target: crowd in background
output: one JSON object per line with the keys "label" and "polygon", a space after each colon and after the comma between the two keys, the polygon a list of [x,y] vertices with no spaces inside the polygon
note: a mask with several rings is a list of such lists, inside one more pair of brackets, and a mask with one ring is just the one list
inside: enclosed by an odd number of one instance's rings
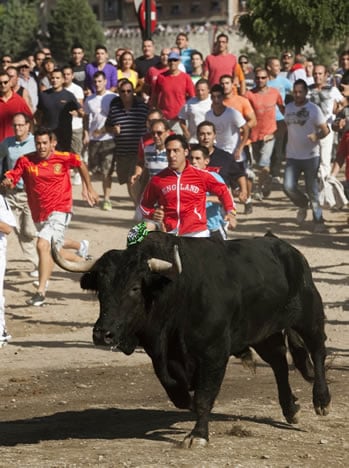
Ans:
{"label": "crowd in background", "polygon": [[[47,133],[50,149],[45,158],[53,154],[79,155],[84,162],[79,163],[71,156],[69,175],[73,184],[89,183],[88,175],[102,182],[103,198],[99,207],[106,211],[112,211],[111,190],[114,172],[119,183],[127,185],[129,195],[135,206],[135,219],[154,223],[154,227],[178,235],[202,236],[215,235],[226,240],[225,228],[235,228],[236,205],[228,201],[226,189],[237,199],[243,208],[238,210],[242,215],[253,216],[253,204],[268,197],[274,188],[281,188],[297,208],[295,222],[301,226],[311,211],[314,234],[327,231],[323,213],[323,207],[343,207],[347,202],[349,178],[349,49],[340,53],[338,67],[331,71],[312,58],[286,50],[279,56],[267,57],[263,65],[254,66],[245,53],[238,57],[229,52],[229,36],[221,32],[216,36],[213,51],[206,56],[190,47],[190,34],[179,32],[172,47],[164,47],[156,53],[160,45],[150,40],[143,40],[143,54],[137,58],[129,48],[119,48],[111,55],[104,45],[96,45],[93,60],[85,56],[83,45],[77,44],[72,47],[68,64],[58,64],[48,48],[37,50],[34,54],[19,60],[6,54],[1,58],[0,81],[0,157],[2,172],[7,180],[15,173],[24,154],[39,154],[38,143],[42,144],[45,133],[33,135],[33,131],[44,128],[55,133]],[[34,265],[33,275],[38,275],[38,295],[29,301],[28,305],[41,305],[44,301],[49,275],[40,275],[40,262],[35,248],[37,228],[31,220],[33,198],[42,196],[35,187],[28,188],[17,177],[10,206],[19,220],[16,228],[24,254]],[[202,187],[207,188],[207,213],[196,213],[203,223],[194,222],[193,213],[187,214],[195,197],[191,182],[202,172]],[[175,180],[170,178],[172,173],[187,177],[187,185],[182,184],[178,190],[186,191],[186,195],[173,194],[168,206],[166,196]],[[75,255],[86,258],[88,251],[88,241],[68,242],[65,248],[75,248]],[[0,230],[6,234],[13,222],[0,214]],[[346,165],[344,188],[338,182],[337,177],[342,165]],[[170,185],[162,185],[165,176],[172,180]],[[305,189],[299,184],[302,173],[305,181]],[[97,200],[94,196],[89,185],[90,199]],[[89,168],[87,175],[80,166]],[[191,161],[195,169],[188,169]],[[1,221],[8,224],[1,229]],[[127,34],[120,30],[116,34]]]}

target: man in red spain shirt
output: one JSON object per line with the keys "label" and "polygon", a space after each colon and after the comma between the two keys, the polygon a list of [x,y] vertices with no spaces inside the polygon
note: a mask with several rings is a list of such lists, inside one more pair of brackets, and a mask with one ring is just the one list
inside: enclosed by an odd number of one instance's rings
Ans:
{"label": "man in red spain shirt", "polygon": [[83,196],[91,206],[98,202],[98,196],[92,187],[87,168],[78,155],[73,153],[55,151],[56,138],[50,130],[42,128],[34,133],[35,138],[36,152],[30,153],[18,159],[14,168],[5,173],[5,178],[0,185],[5,188],[13,188],[22,177],[24,182],[33,219],[38,229],[37,247],[39,259],[39,284],[37,292],[27,301],[28,305],[41,306],[45,301],[45,288],[53,269],[53,261],[50,254],[51,238],[58,244],[58,249],[64,245],[64,232],[71,218],[72,204],[72,189],[70,179],[70,168],[77,168],[83,180]]}

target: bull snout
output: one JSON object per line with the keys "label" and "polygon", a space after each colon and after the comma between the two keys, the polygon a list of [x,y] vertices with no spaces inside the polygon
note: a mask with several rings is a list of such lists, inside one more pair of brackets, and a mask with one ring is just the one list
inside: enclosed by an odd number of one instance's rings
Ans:
{"label": "bull snout", "polygon": [[96,326],[93,329],[93,341],[95,345],[102,346],[109,346],[113,345],[114,341],[114,337],[112,333],[112,332],[104,330]]}

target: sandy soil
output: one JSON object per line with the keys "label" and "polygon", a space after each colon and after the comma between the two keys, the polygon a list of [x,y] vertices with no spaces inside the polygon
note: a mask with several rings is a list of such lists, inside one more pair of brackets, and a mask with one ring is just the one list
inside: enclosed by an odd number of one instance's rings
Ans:
{"label": "sandy soil", "polygon": [[[235,359],[231,359],[210,423],[210,444],[206,449],[192,450],[181,449],[179,444],[193,425],[193,414],[173,408],[154,375],[148,356],[140,348],[130,357],[93,346],[91,337],[92,327],[98,315],[98,304],[94,295],[80,291],[79,276],[56,269],[50,282],[46,305],[37,308],[25,306],[25,301],[35,290],[29,275],[30,265],[22,260],[16,238],[11,234],[9,241],[6,283],[7,323],[13,338],[12,343],[0,350],[0,466],[41,467],[91,466],[112,467],[258,467],[349,467],[349,325],[348,280],[349,269],[347,212],[324,212],[331,232],[324,235],[312,235],[310,220],[301,230],[294,224],[295,210],[278,189],[265,202],[256,202],[253,216],[239,216],[239,226],[234,236],[241,237],[263,234],[269,229],[301,250],[306,256],[313,269],[313,274],[324,301],[327,319],[328,373],[333,400],[331,413],[325,419],[315,415],[311,402],[311,388],[295,371],[291,370],[291,383],[302,407],[300,422],[297,426],[288,425],[283,419],[277,400],[276,389],[271,369],[259,360],[256,375],[252,375]],[[96,257],[111,248],[124,248],[127,230],[132,226],[133,211],[124,188],[115,184],[113,188],[113,212],[104,212],[97,208],[89,208],[80,200],[79,187],[74,187],[75,212],[68,235],[77,239],[89,238],[91,253]]]}

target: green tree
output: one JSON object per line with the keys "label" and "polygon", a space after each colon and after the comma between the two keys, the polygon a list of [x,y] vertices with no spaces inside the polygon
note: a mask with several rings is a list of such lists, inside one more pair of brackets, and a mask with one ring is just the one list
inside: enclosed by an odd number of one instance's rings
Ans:
{"label": "green tree", "polygon": [[56,4],[48,23],[48,28],[50,35],[50,46],[54,57],[61,61],[68,60],[71,47],[78,43],[84,48],[87,56],[92,55],[95,45],[105,41],[102,29],[87,0],[57,0]]}
{"label": "green tree", "polygon": [[249,0],[249,13],[242,15],[239,20],[240,30],[253,44],[256,49],[262,44],[266,46],[274,46],[284,49],[290,48],[299,53],[305,45],[312,45],[316,42],[343,41],[349,34],[348,18],[349,14],[349,0]]}
{"label": "green tree", "polygon": [[36,45],[36,36],[38,28],[38,21],[37,6],[36,2],[21,0],[9,0],[0,11],[0,48],[1,54],[9,54],[16,58],[20,58],[32,52]]}

